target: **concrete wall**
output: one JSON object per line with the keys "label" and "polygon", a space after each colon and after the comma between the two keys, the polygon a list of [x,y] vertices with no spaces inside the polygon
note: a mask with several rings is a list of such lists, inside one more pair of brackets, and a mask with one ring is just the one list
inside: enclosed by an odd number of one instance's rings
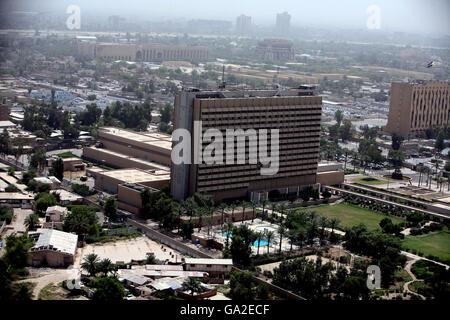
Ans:
{"label": "concrete wall", "polygon": [[106,165],[116,168],[137,168],[145,170],[154,169],[160,169],[160,167],[152,165],[150,162],[144,163],[141,161],[137,161],[131,158],[126,155],[122,156],[112,154],[102,149],[89,147],[85,147],[83,150],[83,156],[87,159],[98,163],[102,163],[104,159]]}
{"label": "concrete wall", "polygon": [[317,175],[317,183],[319,183],[322,185],[338,185],[344,183],[344,172],[342,171],[330,171],[326,172],[318,172]]}
{"label": "concrete wall", "polygon": [[175,250],[187,255],[198,258],[213,258],[205,253],[197,249],[191,247],[181,242],[171,238],[143,224],[132,219],[127,219],[127,223],[133,226],[137,227],[138,231],[142,232],[152,239],[160,242],[170,247]]}
{"label": "concrete wall", "polygon": [[65,267],[74,263],[74,256],[66,254],[59,252],[44,250],[40,251],[30,252],[31,260],[31,265],[36,266],[42,266],[46,265],[52,267]]}

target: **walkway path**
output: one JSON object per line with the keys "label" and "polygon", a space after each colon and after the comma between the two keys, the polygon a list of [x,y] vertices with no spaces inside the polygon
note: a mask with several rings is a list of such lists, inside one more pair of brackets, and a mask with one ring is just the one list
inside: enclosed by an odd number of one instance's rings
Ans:
{"label": "walkway path", "polygon": [[412,280],[404,284],[404,291],[408,292],[408,293],[420,296],[424,301],[427,298],[422,295],[412,291],[409,289],[409,285],[414,282],[418,281],[422,281],[424,280],[417,279],[413,272],[411,270],[411,266],[418,260],[413,259],[408,261],[405,267],[405,269],[410,276],[411,276]]}

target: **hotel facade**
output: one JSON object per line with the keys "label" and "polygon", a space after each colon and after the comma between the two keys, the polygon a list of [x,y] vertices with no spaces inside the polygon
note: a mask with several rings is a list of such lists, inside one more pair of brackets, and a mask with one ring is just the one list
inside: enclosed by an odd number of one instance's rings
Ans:
{"label": "hotel facade", "polygon": [[450,125],[450,105],[449,82],[423,81],[412,81],[414,82],[402,83],[393,82],[391,86],[391,92],[388,122],[385,128],[385,132],[401,134],[405,138],[409,136],[423,136],[428,129],[433,129]]}
{"label": "hotel facade", "polygon": [[[254,199],[275,189],[285,192],[299,192],[303,187],[316,184],[320,137],[322,102],[322,98],[315,95],[313,87],[303,86],[295,89],[277,90],[235,90],[201,91],[197,89],[183,91],[175,98],[174,129],[185,129],[193,134],[195,121],[201,121],[201,131],[203,135],[208,129],[218,129],[226,136],[226,129],[252,129],[257,130],[266,129],[269,134],[274,129],[279,129],[279,167],[277,173],[272,175],[261,175],[261,164],[249,164],[249,140],[246,138],[245,151],[246,164],[218,164],[194,163],[195,136],[191,133],[191,164],[171,165],[171,191],[175,200],[181,200],[198,192],[212,194],[216,200],[231,198],[248,197]],[[204,151],[207,144],[203,143],[200,151]],[[271,151],[271,145],[266,150]],[[239,156],[235,153],[235,160]]]}

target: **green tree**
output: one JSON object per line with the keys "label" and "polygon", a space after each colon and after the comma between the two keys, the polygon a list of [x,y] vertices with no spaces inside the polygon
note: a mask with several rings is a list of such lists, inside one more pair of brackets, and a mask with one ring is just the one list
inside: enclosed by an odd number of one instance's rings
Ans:
{"label": "green tree", "polygon": [[104,205],[104,212],[107,217],[114,221],[116,219],[117,215],[117,203],[115,197],[111,196],[106,201]]}
{"label": "green tree", "polygon": [[58,157],[52,164],[52,173],[55,177],[61,181],[63,181],[62,180],[64,176],[64,163],[62,158]]}
{"label": "green tree", "polygon": [[250,272],[246,272],[232,271],[230,274],[230,295],[233,300],[242,301],[250,301],[255,299],[256,293],[256,286],[254,282],[252,274]]}
{"label": "green tree", "polygon": [[37,214],[32,214],[28,216],[25,219],[24,223],[28,230],[33,230],[39,225],[39,221],[38,216]]}
{"label": "green tree", "polygon": [[47,193],[39,193],[35,198],[35,212],[38,216],[43,217],[45,216],[46,211],[48,207],[55,206],[57,203],[56,198],[53,194]]}
{"label": "green tree", "polygon": [[99,279],[94,282],[96,289],[93,295],[93,301],[117,302],[122,301],[124,296],[124,287],[117,278],[113,276],[110,276]]}
{"label": "green tree", "polygon": [[30,157],[30,168],[35,169],[39,171],[42,171],[44,168],[46,164],[46,153],[44,148],[38,148]]}
{"label": "green tree", "polygon": [[191,293],[192,297],[193,296],[197,293],[201,293],[203,290],[201,286],[201,282],[198,280],[192,277],[188,277],[182,284],[184,289]]}
{"label": "green tree", "polygon": [[343,115],[342,111],[338,109],[337,111],[336,109],[336,113],[335,111],[334,117],[337,123],[337,127],[339,128],[343,119]]}
{"label": "green tree", "polygon": [[83,261],[81,264],[81,268],[90,274],[89,275],[89,276],[94,277],[99,271],[99,264],[100,260],[98,256],[98,255],[91,253],[84,257]]}
{"label": "green tree", "polygon": [[28,264],[29,254],[29,250],[33,245],[33,241],[29,238],[27,233],[19,236],[14,233],[6,237],[6,248],[5,246],[6,251],[5,258],[10,267],[16,269],[24,268]]}
{"label": "green tree", "polygon": [[107,258],[103,259],[104,260],[99,261],[97,267],[98,271],[102,273],[104,277],[107,277],[109,272],[115,271],[115,267],[111,260]]}
{"label": "green tree", "polygon": [[90,207],[81,205],[79,206],[73,206],[71,212],[66,215],[63,225],[63,229],[68,232],[73,232],[83,239],[86,234],[94,234],[98,233],[98,227],[97,223],[98,219],[95,213]]}

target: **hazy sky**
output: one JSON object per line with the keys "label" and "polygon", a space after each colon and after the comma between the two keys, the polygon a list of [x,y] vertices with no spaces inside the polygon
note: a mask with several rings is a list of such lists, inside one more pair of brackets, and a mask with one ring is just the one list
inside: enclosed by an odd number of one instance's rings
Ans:
{"label": "hazy sky", "polygon": [[380,8],[381,28],[388,31],[404,31],[445,34],[450,35],[450,0],[222,0],[80,0],[14,0],[15,5],[24,4],[21,10],[39,11],[50,10],[64,13],[69,4],[79,5],[82,13],[115,14],[126,16],[134,15],[144,19],[180,18],[189,19],[221,19],[234,21],[239,14],[251,15],[255,24],[268,25],[274,24],[276,13],[287,11],[292,15],[291,24],[299,26],[310,26],[366,28],[366,22],[369,16],[366,10],[370,5],[376,5]]}

